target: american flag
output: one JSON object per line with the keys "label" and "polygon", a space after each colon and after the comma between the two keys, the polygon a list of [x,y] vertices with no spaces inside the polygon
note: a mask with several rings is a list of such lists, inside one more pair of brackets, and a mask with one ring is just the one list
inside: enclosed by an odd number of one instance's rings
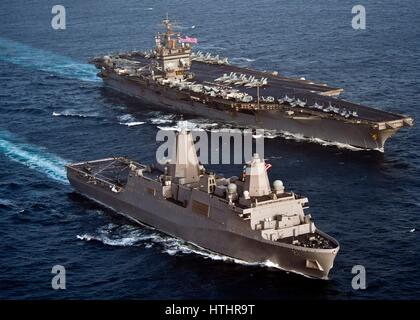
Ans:
{"label": "american flag", "polygon": [[185,38],[178,38],[179,42],[182,43],[190,43],[197,44],[198,41],[197,38],[196,38],[185,36]]}
{"label": "american flag", "polygon": [[272,166],[271,164],[267,163],[265,163],[265,169],[266,171],[270,169]]}

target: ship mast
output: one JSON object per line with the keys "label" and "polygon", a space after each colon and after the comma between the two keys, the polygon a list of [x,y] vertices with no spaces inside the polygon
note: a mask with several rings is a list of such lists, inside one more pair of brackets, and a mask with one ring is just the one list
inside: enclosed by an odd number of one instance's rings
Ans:
{"label": "ship mast", "polygon": [[194,140],[191,132],[187,132],[186,128],[184,126],[176,136],[175,147],[175,159],[171,159],[171,161],[168,165],[169,173],[178,183],[183,184],[189,183],[198,182],[200,178],[200,173],[201,171],[199,162],[194,144]]}
{"label": "ship mast", "polygon": [[167,13],[166,16],[162,21],[161,25],[163,25],[165,29],[162,40],[159,32],[155,38],[156,44],[155,50],[156,58],[158,65],[157,73],[167,79],[171,79],[176,78],[181,79],[185,78],[187,72],[190,68],[191,64],[191,45],[187,43],[178,43],[180,33],[174,32],[172,23],[169,18]]}
{"label": "ship mast", "polygon": [[170,41],[173,35],[175,35],[175,33],[173,31],[172,24],[170,21],[167,13],[165,18],[162,20],[162,24],[165,28],[166,30],[164,36],[164,45],[166,46],[170,44]]}

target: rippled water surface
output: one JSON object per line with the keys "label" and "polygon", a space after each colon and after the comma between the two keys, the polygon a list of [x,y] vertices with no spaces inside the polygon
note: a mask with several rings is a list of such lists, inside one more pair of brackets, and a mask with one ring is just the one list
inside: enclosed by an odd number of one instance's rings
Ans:
{"label": "rippled water surface", "polygon": [[[0,4],[0,222],[0,298],[156,298],[243,298],[276,299],[419,298],[420,283],[419,262],[420,141],[418,127],[402,131],[387,142],[385,154],[353,150],[303,141],[290,136],[265,139],[265,154],[273,165],[269,176],[281,178],[289,189],[308,196],[311,203],[311,212],[318,226],[339,240],[341,248],[329,281],[312,280],[263,266],[243,264],[202,250],[122,218],[76,193],[67,182],[63,166],[67,162],[123,155],[148,163],[155,159],[155,135],[159,128],[176,126],[181,117],[138,102],[103,87],[88,59],[97,54],[152,47],[159,20],[167,12],[178,20],[183,33],[199,38],[198,49],[226,56],[234,63],[324,82],[346,88],[342,97],[390,111],[419,116],[419,46],[420,30],[418,1],[370,1],[366,4],[367,28],[364,32],[351,29],[353,1],[317,1],[313,0],[281,1],[109,1],[59,1],[67,8],[67,30],[55,31],[50,27],[52,1],[17,1],[3,0]],[[67,272],[67,290],[51,290],[51,267],[56,264],[65,265]],[[351,268],[359,264],[366,266],[368,289],[355,292],[351,286]],[[192,126],[211,127],[216,121],[209,119],[186,117]],[[218,166],[218,170],[227,175],[239,174],[240,166]]]}

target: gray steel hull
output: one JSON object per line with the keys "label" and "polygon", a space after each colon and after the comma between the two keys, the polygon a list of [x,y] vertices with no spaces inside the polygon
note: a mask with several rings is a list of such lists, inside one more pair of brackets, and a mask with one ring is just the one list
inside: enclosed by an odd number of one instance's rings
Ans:
{"label": "gray steel hull", "polygon": [[[262,238],[258,232],[250,229],[249,224],[239,222],[224,212],[214,212],[209,219],[193,213],[167,200],[158,199],[144,192],[140,193],[125,190],[119,194],[86,182],[69,169],[67,173],[70,182],[77,191],[98,202],[111,208],[118,213],[122,214],[142,223],[153,227],[165,233],[196,245],[216,253],[251,263],[264,263],[268,261],[285,270],[305,275],[310,277],[326,279],[339,249],[338,245],[333,249],[316,249],[300,247],[278,242],[269,241]],[[318,260],[322,270],[307,267],[307,259]],[[335,240],[322,232],[318,231],[330,239]]]}
{"label": "gray steel hull", "polygon": [[198,101],[188,101],[182,100],[175,90],[166,87],[157,89],[152,86],[146,87],[114,74],[110,74],[102,79],[106,85],[114,89],[142,100],[168,109],[180,113],[189,113],[204,117],[213,118],[236,123],[242,126],[261,128],[295,135],[309,139],[307,140],[315,139],[352,146],[364,149],[374,149],[383,151],[385,141],[397,131],[397,129],[380,130],[375,130],[370,126],[366,124],[360,124],[348,123],[341,121],[316,117],[303,117],[291,116],[283,112],[277,111],[261,111],[250,113],[221,110],[207,105]]}

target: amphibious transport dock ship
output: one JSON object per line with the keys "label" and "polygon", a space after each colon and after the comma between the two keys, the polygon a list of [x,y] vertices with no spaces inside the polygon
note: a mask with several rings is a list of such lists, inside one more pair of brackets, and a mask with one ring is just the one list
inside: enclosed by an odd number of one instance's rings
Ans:
{"label": "amphibious transport dock ship", "polygon": [[192,53],[192,44],[198,40],[188,37],[182,38],[179,33],[173,31],[172,23],[166,18],[162,21],[166,29],[163,34],[158,33],[155,37],[155,48],[149,52],[131,52],[94,58],[91,62],[101,71],[97,75],[102,78],[105,84],[117,90],[178,112],[192,113],[197,115],[231,121],[249,127],[256,127],[301,135],[308,138],[316,138],[328,141],[341,143],[367,149],[377,149],[382,151],[386,140],[402,127],[413,125],[413,118],[376,109],[335,98],[343,90],[306,80],[284,77],[275,72],[259,71],[230,65],[226,59],[199,52]]}
{"label": "amphibious transport dock ship", "polygon": [[79,192],[100,203],[112,208],[117,212],[176,237],[214,252],[244,261],[262,263],[269,261],[286,270],[317,278],[327,278],[339,248],[339,244],[335,239],[319,230],[315,225],[310,215],[304,213],[308,202],[307,198],[285,191],[281,181],[276,179],[270,187],[265,163],[256,153],[239,177],[224,178],[211,172],[207,172],[198,161],[193,141],[192,134],[183,129],[176,137],[174,160],[153,166],[143,165],[125,158],[111,158],[66,165],[68,180]]}

